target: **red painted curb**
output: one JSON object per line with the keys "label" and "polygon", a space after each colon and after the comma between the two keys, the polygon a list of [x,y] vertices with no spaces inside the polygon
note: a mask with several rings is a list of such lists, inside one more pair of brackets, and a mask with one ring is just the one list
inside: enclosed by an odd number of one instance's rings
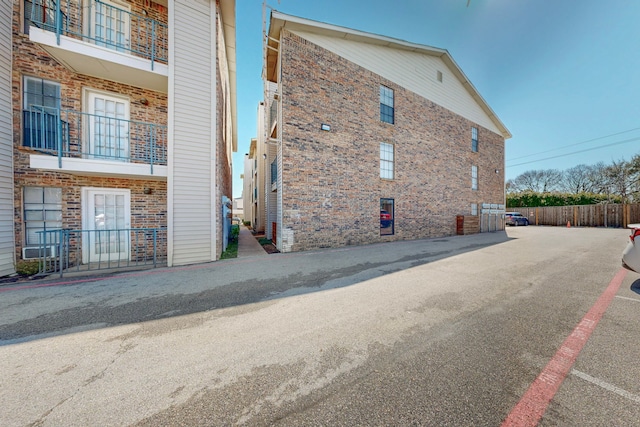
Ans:
{"label": "red painted curb", "polygon": [[536,426],[544,414],[548,406],[566,377],[578,356],[617,292],[626,275],[627,271],[622,268],[613,278],[606,289],[564,342],[553,357],[532,384],[504,421],[501,427],[515,427]]}

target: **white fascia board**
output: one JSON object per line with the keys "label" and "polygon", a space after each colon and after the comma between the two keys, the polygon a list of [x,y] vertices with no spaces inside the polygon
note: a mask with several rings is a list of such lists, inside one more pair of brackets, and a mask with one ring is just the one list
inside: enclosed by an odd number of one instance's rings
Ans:
{"label": "white fascia board", "polygon": [[167,177],[168,168],[164,165],[153,165],[153,174],[151,174],[151,164],[129,163],[95,159],[67,158],[62,158],[62,167],[59,167],[59,159],[55,156],[30,154],[30,167],[34,169],[49,170],[98,176],[137,179],[159,180],[164,181]]}

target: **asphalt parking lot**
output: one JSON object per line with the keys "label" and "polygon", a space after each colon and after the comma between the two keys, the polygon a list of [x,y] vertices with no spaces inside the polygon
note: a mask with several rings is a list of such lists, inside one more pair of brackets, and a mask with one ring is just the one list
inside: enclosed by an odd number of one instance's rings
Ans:
{"label": "asphalt parking lot", "polygon": [[[92,280],[45,281],[24,286],[0,286],[0,359],[2,363],[0,425],[451,425],[500,425],[524,402],[524,408],[539,409],[536,393],[548,398],[538,425],[640,426],[640,365],[636,364],[640,348],[640,274],[621,272],[620,255],[627,241],[627,230],[535,227],[513,227],[503,232],[240,259],[190,267],[123,274]],[[517,413],[525,418],[536,411]],[[528,394],[534,384],[543,386]]]}

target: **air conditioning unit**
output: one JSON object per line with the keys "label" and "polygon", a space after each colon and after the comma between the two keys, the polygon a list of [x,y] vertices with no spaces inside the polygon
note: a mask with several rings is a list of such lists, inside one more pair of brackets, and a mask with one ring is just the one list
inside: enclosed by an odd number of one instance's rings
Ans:
{"label": "air conditioning unit", "polygon": [[56,246],[48,246],[44,248],[38,247],[24,247],[22,250],[22,259],[26,260],[29,259],[39,259],[41,256],[41,251],[45,250],[43,254],[45,258],[56,257]]}

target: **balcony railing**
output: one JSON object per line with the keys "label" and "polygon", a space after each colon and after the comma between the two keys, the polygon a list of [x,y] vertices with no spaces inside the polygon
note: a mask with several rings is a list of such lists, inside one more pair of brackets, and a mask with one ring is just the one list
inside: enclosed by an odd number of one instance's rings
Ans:
{"label": "balcony railing", "polygon": [[62,278],[64,273],[140,267],[154,268],[165,265],[167,258],[167,228],[130,228],[128,229],[98,230],[76,230],[64,229],[41,231],[37,232],[39,236],[39,274],[59,274]]}
{"label": "balcony railing", "polygon": [[98,115],[71,110],[37,106],[32,106],[23,112],[23,146],[29,147],[46,154],[57,155],[59,159],[59,167],[62,168],[62,158],[82,158],[148,164],[153,175],[153,165],[167,165],[167,126]]}
{"label": "balcony railing", "polygon": [[150,60],[152,71],[154,62],[168,63],[168,25],[145,16],[135,14],[122,8],[113,6],[98,0],[33,0],[26,2],[27,8],[30,18],[31,25],[55,33],[59,44],[61,35],[90,42],[96,45],[123,52]]}

